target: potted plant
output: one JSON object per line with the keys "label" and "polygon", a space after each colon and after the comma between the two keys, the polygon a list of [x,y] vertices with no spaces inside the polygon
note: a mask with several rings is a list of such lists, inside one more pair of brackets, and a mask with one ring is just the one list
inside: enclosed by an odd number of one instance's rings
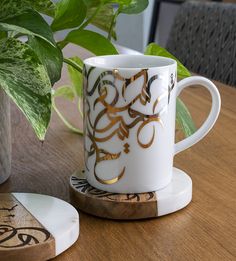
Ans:
{"label": "potted plant", "polygon": [[[82,84],[82,74],[83,61],[77,56],[69,58],[63,56],[62,50],[67,44],[72,43],[85,48],[95,55],[118,54],[110,39],[116,40],[115,26],[117,17],[120,13],[135,14],[142,12],[148,6],[148,0],[61,0],[56,4],[49,0],[1,0],[0,5],[0,146],[0,183],[5,181],[10,174],[10,125],[9,98],[19,107],[29,121],[39,140],[44,140],[53,107],[67,126],[73,131],[82,135],[82,131],[72,126],[62,115],[56,106],[55,99],[59,96],[72,100],[76,98],[78,102],[78,108],[81,114]],[[179,100],[177,110],[177,119],[184,132],[188,135],[194,131],[194,126],[186,107]],[[71,85],[64,86],[52,91],[53,84],[60,79],[63,62],[68,65],[68,70],[71,80]],[[152,43],[147,48],[145,53],[154,55],[171,56],[166,50]],[[107,33],[107,38],[96,32],[85,29],[90,23]],[[182,78],[190,75],[187,69],[178,62],[178,76]],[[57,42],[54,37],[55,33],[66,29],[70,29],[64,39]],[[42,15],[51,16],[51,21],[49,25]]]}

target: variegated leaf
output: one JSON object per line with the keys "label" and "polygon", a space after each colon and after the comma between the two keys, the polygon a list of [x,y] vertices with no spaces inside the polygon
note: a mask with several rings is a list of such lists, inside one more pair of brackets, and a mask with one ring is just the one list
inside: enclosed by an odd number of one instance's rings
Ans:
{"label": "variegated leaf", "polygon": [[0,3],[0,21],[2,20],[11,18],[22,14],[27,10],[31,8],[35,9],[39,12],[52,16],[54,15],[55,7],[54,3],[49,0],[1,0]]}
{"label": "variegated leaf", "polygon": [[28,1],[23,0],[19,1],[20,0],[1,0],[0,3],[0,21],[14,17],[20,15],[30,8],[30,7],[27,2]]}
{"label": "variegated leaf", "polygon": [[42,63],[45,67],[48,73],[52,85],[56,82],[61,78],[61,73],[63,62],[63,56],[60,48],[59,47],[55,47],[50,44],[47,42],[39,38],[35,37],[29,37],[29,39],[28,43],[32,48],[38,56]]}
{"label": "variegated leaf", "polygon": [[29,46],[13,38],[0,40],[0,85],[22,111],[31,124],[37,135],[40,140],[43,140],[49,123],[51,112],[51,84],[47,72],[35,53]]}
{"label": "variegated leaf", "polygon": [[48,0],[27,0],[28,4],[32,6],[33,8],[39,12],[50,16],[54,16],[55,12],[55,5],[52,1]]}
{"label": "variegated leaf", "polygon": [[24,34],[34,35],[39,37],[49,42],[50,43],[55,44],[54,37],[53,39],[53,34],[49,26],[46,22],[41,16],[40,14],[33,10],[29,9],[24,11],[25,12],[21,14],[14,17],[12,17],[5,19],[1,19],[0,22],[0,30],[3,31],[15,31]]}
{"label": "variegated leaf", "polygon": [[[114,9],[112,5],[108,4],[101,7],[95,17],[92,19],[91,24],[106,32],[109,32],[111,24],[114,14]],[[87,11],[87,18],[91,17],[96,11],[97,7],[89,7]],[[116,34],[113,28],[112,30],[112,36],[116,41]]]}

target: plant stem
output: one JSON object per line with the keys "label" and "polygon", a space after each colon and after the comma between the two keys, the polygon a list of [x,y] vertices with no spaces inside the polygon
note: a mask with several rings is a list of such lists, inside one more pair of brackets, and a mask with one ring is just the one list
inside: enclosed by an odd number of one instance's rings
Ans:
{"label": "plant stem", "polygon": [[99,6],[98,6],[93,14],[79,27],[79,30],[82,30],[83,29],[91,23],[91,22],[98,13],[100,10],[102,6],[102,4],[101,2]]}
{"label": "plant stem", "polygon": [[55,102],[56,101],[52,100],[52,106],[55,111],[58,115],[64,124],[73,132],[78,134],[83,135],[83,131],[71,125],[64,117],[61,113],[56,106]]}
{"label": "plant stem", "polygon": [[79,98],[78,103],[78,109],[82,119],[83,119],[83,112],[81,108],[81,98]]}
{"label": "plant stem", "polygon": [[120,6],[115,13],[112,19],[111,24],[109,30],[108,36],[108,40],[111,40],[112,35],[112,31],[116,22],[117,16],[119,15],[120,11]]}
{"label": "plant stem", "polygon": [[64,40],[61,41],[58,41],[57,44],[60,48],[61,49],[62,49],[69,43]]}
{"label": "plant stem", "polygon": [[81,67],[76,63],[72,60],[65,58],[63,58],[63,61],[74,68],[75,69],[81,73],[82,73],[83,70],[82,67]]}

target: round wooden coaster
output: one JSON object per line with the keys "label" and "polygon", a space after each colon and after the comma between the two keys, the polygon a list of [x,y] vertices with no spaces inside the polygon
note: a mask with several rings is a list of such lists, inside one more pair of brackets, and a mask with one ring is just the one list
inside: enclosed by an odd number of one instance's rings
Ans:
{"label": "round wooden coaster", "polygon": [[27,193],[0,193],[0,260],[21,261],[41,261],[50,259],[60,254],[68,248],[77,240],[79,233],[79,219],[78,212],[71,205],[64,201],[50,196]]}
{"label": "round wooden coaster", "polygon": [[71,201],[74,206],[87,213],[104,218],[129,220],[127,219],[139,219],[156,217],[168,214],[176,211],[184,207],[189,204],[192,198],[192,182],[190,177],[185,173],[177,168],[173,168],[173,176],[172,181],[166,188],[154,192],[130,194],[121,194],[102,191],[90,186],[86,179],[83,171],[78,171],[70,177],[70,189]]}

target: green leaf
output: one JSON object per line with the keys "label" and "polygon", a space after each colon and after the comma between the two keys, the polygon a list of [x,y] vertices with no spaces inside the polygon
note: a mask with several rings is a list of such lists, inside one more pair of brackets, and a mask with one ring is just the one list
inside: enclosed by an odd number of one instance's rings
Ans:
{"label": "green leaf", "polygon": [[[67,65],[68,71],[72,84],[76,94],[80,97],[84,96],[83,95],[83,77],[82,73],[77,70],[73,67],[69,65]],[[83,67],[83,63],[81,59],[80,58],[76,56],[68,59],[72,61],[75,63],[80,67]]]}
{"label": "green leaf", "polygon": [[20,33],[24,35],[34,35],[34,33],[28,30],[21,27],[15,25],[11,25],[4,23],[0,22],[0,30],[3,30],[1,31],[7,33],[9,31]]}
{"label": "green leaf", "polygon": [[53,31],[57,31],[65,29],[78,27],[83,21],[85,19],[86,15],[86,6],[83,1],[84,0],[62,0],[57,3],[56,8],[55,17],[51,26],[53,30]]}
{"label": "green leaf", "polygon": [[69,33],[65,39],[64,42],[68,43],[69,42],[80,46],[85,48],[96,55],[119,54],[115,48],[112,43],[103,36],[97,33],[87,30],[81,30],[77,29],[79,30],[74,30]]}
{"label": "green leaf", "polygon": [[176,120],[177,124],[183,132],[185,135],[187,137],[193,134],[196,130],[196,128],[192,119],[191,115],[188,110],[184,103],[179,99],[181,98],[177,98],[176,105]]}
{"label": "green leaf", "polygon": [[53,94],[53,97],[63,97],[71,101],[73,101],[75,97],[74,90],[73,92],[73,87],[68,85],[63,85],[65,86],[62,86],[56,89],[55,90]]}
{"label": "green leaf", "polygon": [[140,13],[146,9],[149,3],[149,1],[147,0],[130,0],[132,1],[128,4],[121,7],[120,10],[121,13],[130,14],[136,14]]}
{"label": "green leaf", "polygon": [[[114,8],[111,6],[113,5],[105,5],[101,7],[95,17],[92,19],[91,24],[106,32],[109,32],[112,19],[114,15]],[[91,17],[92,14],[96,11],[97,7],[92,7],[87,9],[87,18]],[[114,30],[113,28],[111,35],[116,41],[116,34]]]}
{"label": "green leaf", "polygon": [[30,10],[26,10],[23,14],[13,17],[7,19],[1,20],[0,25],[0,30],[5,31],[14,31],[25,34],[30,35],[34,35],[39,37],[49,42],[50,43],[55,44],[55,43],[51,29],[44,19],[36,11],[32,10],[28,9]]}
{"label": "green leaf", "polygon": [[177,73],[179,78],[185,78],[191,76],[191,75],[187,68],[174,56],[170,53],[164,48],[154,43],[150,43],[146,48],[145,53],[147,55],[154,55],[166,57],[174,59],[177,63]]}
{"label": "green leaf", "polygon": [[0,31],[0,39],[6,38],[7,36],[7,32],[3,31]]}
{"label": "green leaf", "polygon": [[110,3],[114,4],[123,5],[127,5],[133,0],[85,0],[86,5],[89,7],[96,7],[100,4],[106,5],[107,4],[112,4]]}
{"label": "green leaf", "polygon": [[101,4],[103,4],[103,1],[101,0],[86,0],[84,1],[87,7],[88,8],[97,7]]}
{"label": "green leaf", "polygon": [[49,16],[54,16],[55,12],[55,5],[52,1],[48,0],[26,0],[28,4],[29,5],[37,11],[41,13],[45,14]]}
{"label": "green leaf", "polygon": [[22,0],[23,1],[15,0],[1,0],[0,3],[0,21],[2,20],[11,18],[19,15],[23,13],[30,8],[26,1]]}
{"label": "green leaf", "polygon": [[37,135],[40,140],[43,140],[49,123],[51,112],[51,85],[46,70],[32,49],[27,45],[13,38],[0,40],[0,85],[22,111],[31,124]]}
{"label": "green leaf", "polygon": [[110,3],[117,4],[121,6],[125,5],[129,5],[132,1],[133,0],[103,0],[101,1],[105,4]]}
{"label": "green leaf", "polygon": [[29,37],[29,39],[28,43],[32,48],[38,56],[42,63],[45,67],[48,73],[52,85],[56,82],[61,78],[61,73],[63,62],[63,56],[60,48],[52,46],[52,45],[45,41],[39,38],[33,37]]}
{"label": "green leaf", "polygon": [[1,0],[0,5],[0,20],[9,18],[14,17],[20,15],[25,12],[25,11],[30,9],[34,9],[39,12],[45,14],[52,16],[54,15],[55,6],[54,3],[49,0]]}

